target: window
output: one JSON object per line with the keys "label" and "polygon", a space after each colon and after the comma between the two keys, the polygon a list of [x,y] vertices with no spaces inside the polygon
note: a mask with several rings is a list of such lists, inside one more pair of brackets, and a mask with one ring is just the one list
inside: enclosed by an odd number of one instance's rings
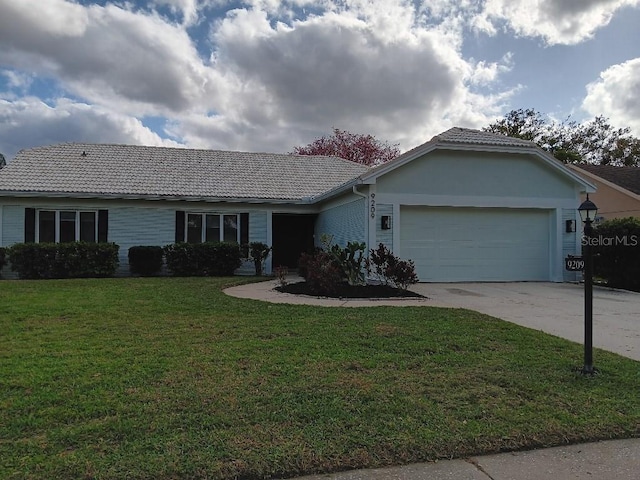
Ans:
{"label": "window", "polygon": [[63,243],[77,241],[96,242],[97,237],[98,219],[98,212],[94,211],[77,211],[65,210],[61,211],[53,210],[41,210],[37,212],[37,233],[36,235],[37,241],[41,243],[48,242],[52,243],[57,242]]}
{"label": "window", "polygon": [[55,227],[56,221],[55,219],[56,215],[56,211],[39,211],[39,242],[46,243],[54,243],[56,240],[56,231]]}
{"label": "window", "polygon": [[240,239],[239,232],[239,214],[216,214],[188,213],[185,218],[186,224],[185,234],[187,243],[217,242],[234,242],[239,243]]}
{"label": "window", "polygon": [[187,243],[202,243],[202,215],[198,214],[189,214],[187,218]]}

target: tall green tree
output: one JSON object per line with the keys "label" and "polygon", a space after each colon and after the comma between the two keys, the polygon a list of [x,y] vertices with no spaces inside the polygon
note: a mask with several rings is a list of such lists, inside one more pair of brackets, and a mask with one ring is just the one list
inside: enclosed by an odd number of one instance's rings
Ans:
{"label": "tall green tree", "polygon": [[610,124],[608,119],[603,116],[598,116],[586,123],[580,123],[567,119],[561,122],[554,121],[545,115],[533,109],[516,109],[506,114],[504,118],[498,120],[482,130],[532,141],[551,153],[560,160],[566,163],[584,163],[623,166],[640,166],[640,139],[631,135],[630,128],[615,128]]}

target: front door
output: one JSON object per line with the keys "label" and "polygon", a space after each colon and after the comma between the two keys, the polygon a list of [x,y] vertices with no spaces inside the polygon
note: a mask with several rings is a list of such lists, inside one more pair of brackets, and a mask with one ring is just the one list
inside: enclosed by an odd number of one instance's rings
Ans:
{"label": "front door", "polygon": [[309,253],[313,252],[314,246],[314,228],[316,217],[315,215],[292,214],[273,214],[272,219],[273,258],[272,263],[274,268],[280,266],[285,266],[291,269],[297,268],[299,258],[302,253]]}

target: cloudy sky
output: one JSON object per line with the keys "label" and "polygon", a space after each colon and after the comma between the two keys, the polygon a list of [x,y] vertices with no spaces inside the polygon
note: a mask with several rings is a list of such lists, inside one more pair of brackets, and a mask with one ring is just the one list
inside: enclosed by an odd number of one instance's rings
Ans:
{"label": "cloudy sky", "polygon": [[617,127],[630,127],[640,137],[640,0],[283,0],[154,0],[144,1],[0,0],[0,151],[10,160],[20,148],[63,142],[99,142],[278,152],[287,152],[337,128],[371,135],[399,146],[404,151],[453,126],[481,128],[515,108],[532,108],[558,119],[587,120],[602,113]]}

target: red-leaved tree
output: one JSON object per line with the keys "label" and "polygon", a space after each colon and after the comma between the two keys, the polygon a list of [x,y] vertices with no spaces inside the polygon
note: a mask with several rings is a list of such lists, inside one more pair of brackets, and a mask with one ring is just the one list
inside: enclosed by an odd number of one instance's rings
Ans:
{"label": "red-leaved tree", "polygon": [[324,136],[315,140],[307,146],[295,147],[292,153],[300,155],[322,155],[335,156],[369,166],[379,165],[395,158],[401,153],[397,144],[393,145],[377,140],[373,135],[355,134],[335,128],[332,135]]}

